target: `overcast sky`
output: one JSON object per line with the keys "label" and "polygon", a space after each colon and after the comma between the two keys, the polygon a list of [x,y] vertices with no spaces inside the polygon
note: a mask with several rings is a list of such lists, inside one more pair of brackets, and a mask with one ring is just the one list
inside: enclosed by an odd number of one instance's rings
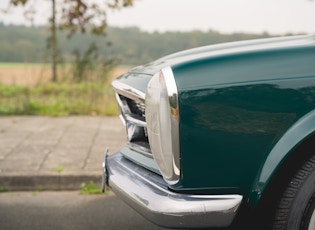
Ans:
{"label": "overcast sky", "polygon": [[[178,31],[201,30],[206,31],[210,29],[225,33],[238,32],[248,32],[257,33],[268,32],[273,34],[298,33],[315,33],[315,1],[303,0],[136,0],[135,5],[131,8],[108,12],[108,21],[111,26],[118,26],[122,27],[129,26],[136,26],[143,30],[150,31]],[[20,24],[25,22],[21,11],[16,10],[10,15],[0,13],[0,21],[6,23]],[[47,22],[47,15],[49,15],[49,5],[44,6],[50,1],[36,0],[40,5],[35,22],[37,24],[42,24]],[[9,0],[0,0],[0,8],[5,8]]]}

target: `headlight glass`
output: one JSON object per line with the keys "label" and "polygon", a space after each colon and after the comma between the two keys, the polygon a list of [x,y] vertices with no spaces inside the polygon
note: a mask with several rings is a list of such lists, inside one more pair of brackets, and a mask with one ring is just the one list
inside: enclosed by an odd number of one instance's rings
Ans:
{"label": "headlight glass", "polygon": [[164,68],[158,73],[153,76],[148,85],[146,96],[146,121],[150,146],[154,157],[165,180],[170,184],[174,184],[178,182],[180,175],[179,139],[179,124],[178,101],[178,95],[176,83],[172,71],[170,67]]}

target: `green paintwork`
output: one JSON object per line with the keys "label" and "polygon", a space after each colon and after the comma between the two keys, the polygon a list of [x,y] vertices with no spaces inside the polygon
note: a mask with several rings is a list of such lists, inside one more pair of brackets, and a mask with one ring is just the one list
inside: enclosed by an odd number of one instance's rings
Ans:
{"label": "green paintwork", "polygon": [[[173,189],[195,190],[202,188],[206,191],[216,193],[224,188],[228,193],[230,188],[233,193],[237,188],[240,193],[248,197],[251,192],[254,181],[272,149],[290,127],[315,108],[315,46],[309,45],[302,47],[295,47],[246,52],[212,57],[173,66],[173,71],[177,83],[179,94],[180,127],[182,179]],[[273,167],[272,173],[276,165],[266,162],[265,168]],[[299,133],[303,138],[310,133]],[[261,186],[262,191],[269,178]],[[315,131],[315,123],[311,129]],[[284,155],[287,153],[272,153]]]}
{"label": "green paintwork", "polygon": [[261,40],[246,42],[232,43],[195,49],[167,56],[147,65],[135,68],[129,73],[122,76],[120,80],[144,92],[147,84],[153,74],[166,66],[171,66],[178,89],[179,99],[180,129],[181,178],[178,184],[171,186],[172,190],[192,190],[196,193],[218,194],[235,193],[240,193],[246,198],[251,198],[255,204],[271,179],[292,149],[306,137],[315,131],[315,53],[314,36],[303,36],[299,37]]}
{"label": "green paintwork", "polygon": [[117,80],[121,81],[120,82],[125,84],[142,92],[145,92],[149,81],[152,77],[152,75],[151,75],[140,73],[129,72],[119,77]]}
{"label": "green paintwork", "polygon": [[[241,85],[196,91],[181,92],[180,97],[180,126],[182,181],[173,189],[189,189],[193,190],[201,188],[205,189],[224,188],[239,188],[240,193],[247,195],[252,191],[251,187],[257,174],[274,146],[290,127],[303,116],[315,108],[315,73],[313,78],[305,78],[301,88],[295,88],[296,80],[273,81],[269,83]],[[315,122],[313,128],[315,131]]]}
{"label": "green paintwork", "polygon": [[281,164],[283,163],[292,150],[308,136],[314,134],[315,128],[315,110],[313,110],[307,114],[296,122],[281,138],[270,152],[259,172],[257,175],[259,176],[254,182],[251,193],[250,197],[253,204],[257,204],[264,190]]}

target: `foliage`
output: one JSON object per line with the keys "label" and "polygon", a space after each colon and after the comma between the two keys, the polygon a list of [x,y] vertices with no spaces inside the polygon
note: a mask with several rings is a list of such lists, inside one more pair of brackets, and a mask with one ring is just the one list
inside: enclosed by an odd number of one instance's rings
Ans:
{"label": "foliage", "polygon": [[85,195],[94,194],[101,194],[103,193],[101,187],[97,186],[93,181],[90,181],[88,184],[84,183],[81,184],[80,193]]}
{"label": "foliage", "polygon": [[[60,54],[58,49],[57,28],[61,30],[65,29],[69,31],[68,38],[69,38],[79,30],[81,33],[85,33],[87,24],[89,24],[91,29],[90,32],[96,35],[104,35],[104,32],[107,26],[106,11],[108,7],[113,9],[118,8],[128,7],[133,4],[133,0],[103,0],[103,3],[96,0],[51,0],[51,16],[49,19],[49,26],[50,36],[47,40],[47,47],[50,48],[52,73],[52,81],[56,82],[58,80],[57,71],[58,64]],[[36,0],[10,0],[9,4],[15,6],[21,5],[27,7],[24,14],[26,18],[33,22],[37,4]]]}
{"label": "foliage", "polygon": [[56,116],[79,115],[117,115],[117,109],[113,91],[109,85],[105,83],[94,82],[86,83],[65,83],[55,83],[41,84],[35,87],[31,87],[12,85],[0,85],[0,115],[43,115]]}
{"label": "foliage", "polygon": [[[114,68],[116,64],[115,59],[111,58],[107,60],[102,60],[104,59],[100,58],[99,59],[98,48],[93,42],[86,51],[81,56],[80,52],[74,52],[75,56],[75,60],[72,69],[72,79],[76,82],[91,81],[95,81],[106,82],[108,77],[108,73]],[[94,72],[94,74],[91,73]]]}
{"label": "foliage", "polygon": [[[260,34],[248,34],[244,33],[224,34],[214,31],[203,32],[199,31],[183,32],[150,33],[141,31],[137,28],[114,28],[110,27],[107,29],[108,37],[97,37],[90,34],[77,34],[72,37],[71,42],[67,37],[67,32],[59,33],[58,39],[59,43],[60,53],[64,62],[73,62],[76,60],[74,53],[84,54],[80,56],[81,60],[90,47],[89,44],[93,43],[97,47],[97,51],[99,60],[114,60],[116,63],[119,59],[122,64],[134,65],[139,64],[143,64],[168,54],[186,49],[207,45],[225,42],[249,39],[254,39],[268,37],[272,36],[266,33]],[[45,44],[46,36],[45,27],[4,26],[0,24],[0,62],[45,62],[48,56]]]}
{"label": "foliage", "polygon": [[[57,21],[59,29],[66,29],[70,31],[70,35],[72,35],[78,31],[85,33],[88,24],[93,26],[90,27],[90,32],[97,35],[103,35],[107,25],[106,10],[111,9],[120,9],[125,7],[129,7],[133,5],[134,0],[105,0],[101,1],[93,0],[49,0],[53,3],[51,4],[59,6],[56,14],[60,16]],[[29,19],[32,20],[33,15],[36,11],[36,6],[37,4],[35,0],[10,0],[10,4],[14,6],[21,5],[26,7],[25,15],[29,15]],[[53,15],[49,22],[54,23],[52,22],[54,15]]]}
{"label": "foliage", "polygon": [[45,43],[46,37],[45,29],[42,27],[38,28],[19,26],[1,26],[0,41],[1,39],[0,48],[0,58],[1,62],[36,62],[44,60],[47,52]]}

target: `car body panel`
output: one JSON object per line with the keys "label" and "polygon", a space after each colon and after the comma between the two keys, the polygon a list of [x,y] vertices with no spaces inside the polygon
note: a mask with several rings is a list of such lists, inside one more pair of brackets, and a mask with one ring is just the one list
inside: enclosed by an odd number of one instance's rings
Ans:
{"label": "car body panel", "polygon": [[144,73],[140,73],[132,72],[133,71],[129,72],[120,76],[117,80],[121,83],[145,94],[148,82],[152,77],[152,75]]}
{"label": "car body panel", "polygon": [[[314,79],[315,73],[315,55],[314,36],[298,36],[286,38],[261,39],[208,46],[181,52],[167,56],[149,64],[134,68],[117,79],[121,82],[144,93],[151,76],[166,66],[171,66],[179,92],[180,126],[180,139],[182,175],[179,183],[170,187],[175,190],[198,190],[203,192],[218,193],[222,191],[231,192],[238,191],[250,195],[252,185],[269,153],[287,129],[303,116],[314,108],[314,95],[308,87],[315,85]],[[134,150],[130,150],[126,156],[151,170],[157,172],[156,162],[149,157],[139,157],[137,153],[131,154]]]}
{"label": "car body panel", "polygon": [[269,154],[259,172],[257,178],[254,183],[252,188],[251,201],[253,205],[257,204],[261,196],[275,173],[296,147],[311,135],[315,134],[315,110],[311,111],[297,121],[281,138],[274,147]]}
{"label": "car body panel", "polygon": [[[181,196],[187,194],[202,195],[241,195],[243,204],[255,207],[277,171],[297,146],[310,135],[315,134],[315,36],[294,36],[296,37],[267,39],[230,43],[204,47],[181,52],[164,57],[146,65],[134,68],[117,79],[118,84],[128,92],[144,101],[147,86],[152,76],[166,67],[171,69],[177,88],[179,116],[180,178],[177,184],[168,184],[168,189]],[[160,175],[158,167],[153,157],[128,145],[120,150],[120,154],[140,166]],[[150,216],[155,214],[150,212]]]}
{"label": "car body panel", "polygon": [[216,56],[212,56],[202,59],[179,64],[172,66],[177,85],[179,91],[193,90],[194,89],[199,90],[215,86],[235,84],[246,84],[246,82],[256,82],[305,77],[311,77],[314,73],[314,45],[311,46],[287,48],[287,49],[282,48],[269,50],[249,52]]}
{"label": "car body panel", "polygon": [[[235,42],[213,45],[196,48],[184,51],[169,55],[145,65],[135,67],[125,74],[119,77],[119,81],[129,85],[143,92],[146,92],[146,88],[149,81],[155,73],[159,72],[163,67],[170,66],[173,68],[186,68],[190,72],[189,68],[198,67],[198,65],[207,64],[207,61],[218,60],[234,56],[235,57],[246,53],[251,54],[261,51],[284,49],[287,49],[288,47],[313,46],[315,42],[315,36],[304,36],[299,36],[265,39],[259,39],[248,41]],[[197,82],[195,83],[203,82],[203,80],[199,81],[189,74],[187,79],[194,81],[192,82],[187,82],[189,86],[193,82]],[[211,77],[214,82],[220,79],[219,77],[213,76]],[[242,80],[236,80],[239,82]]]}
{"label": "car body panel", "polygon": [[226,57],[217,57],[184,65],[172,67],[179,92],[180,127],[182,179],[179,184],[172,186],[173,189],[198,190],[202,188],[214,192],[219,191],[239,188],[241,192],[249,195],[253,181],[257,174],[261,164],[266,158],[275,145],[289,128],[303,116],[315,108],[315,46],[309,46],[301,48],[276,49]]}
{"label": "car body panel", "polygon": [[186,92],[180,95],[183,102],[179,104],[181,113],[180,122],[181,143],[182,165],[183,180],[172,189],[189,189],[235,187],[241,188],[242,193],[250,192],[250,187],[263,162],[275,145],[290,127],[296,123],[303,116],[315,108],[314,88],[315,84],[315,78],[305,78],[305,85],[297,88],[291,86],[297,80],[283,81],[274,81],[269,84],[256,84],[226,87],[195,92],[195,91]]}

